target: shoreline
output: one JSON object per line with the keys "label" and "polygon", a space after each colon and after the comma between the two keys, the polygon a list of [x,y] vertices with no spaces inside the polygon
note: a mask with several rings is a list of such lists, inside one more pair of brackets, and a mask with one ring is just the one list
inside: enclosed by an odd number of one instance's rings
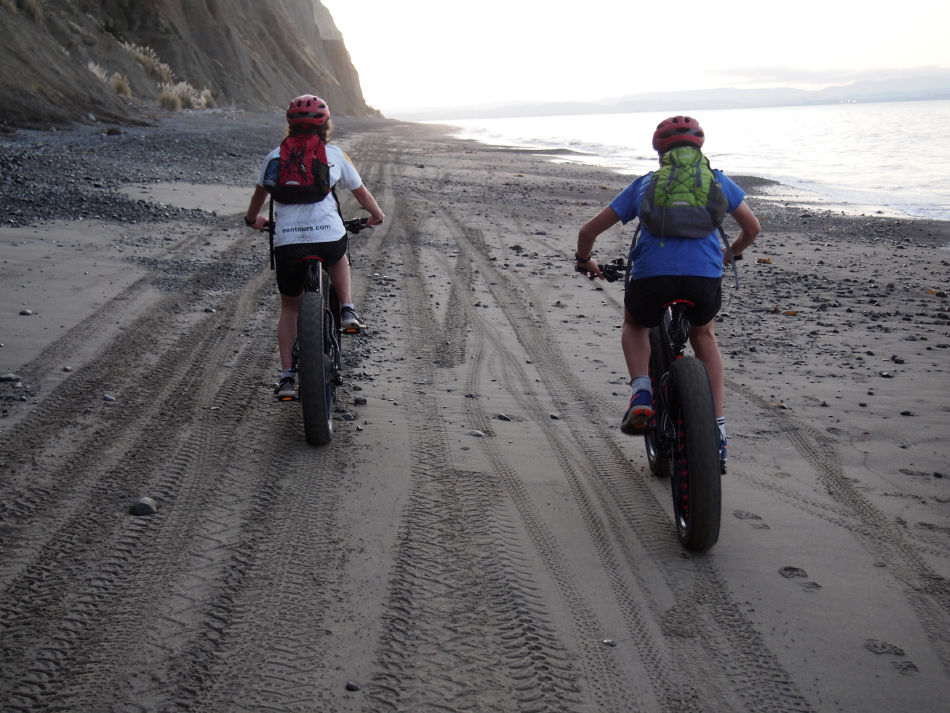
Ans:
{"label": "shoreline", "polygon": [[[842,218],[860,221],[888,221],[888,230],[903,230],[905,222],[912,224],[909,231],[915,239],[927,240],[931,239],[950,248],[950,220],[916,216],[878,206],[837,202],[824,198],[816,193],[789,185],[773,179],[752,175],[734,174],[727,172],[751,197],[779,209],[803,211],[816,214],[832,220]],[[605,176],[616,176],[620,190],[637,175],[619,168],[606,166],[593,161],[575,160],[566,157],[591,155],[569,148],[534,147],[493,143],[472,138],[458,138],[450,135],[458,132],[458,127],[446,124],[425,123],[416,125],[444,132],[453,141],[474,143],[487,151],[519,155],[529,155],[556,163],[603,172]],[[791,224],[790,219],[782,217],[778,222],[785,227]]]}
{"label": "shoreline", "polygon": [[[939,150],[928,166],[905,162],[903,148],[883,117],[889,115],[893,126],[914,121],[913,104],[908,102],[889,104],[892,114],[870,111],[865,128],[881,138],[870,148],[855,143],[853,160],[838,156],[836,151],[852,144],[843,127],[863,120],[848,113],[853,107],[828,107],[830,112],[845,111],[835,121],[818,107],[798,107],[802,114],[793,121],[795,107],[739,107],[723,110],[693,110],[692,116],[705,116],[717,139],[707,145],[712,164],[733,174],[762,176],[789,188],[782,191],[799,203],[829,205],[848,214],[950,220],[950,205],[938,187],[950,155]],[[649,113],[633,112],[578,117],[559,116],[487,118],[483,121],[471,120],[446,121],[441,125],[454,127],[454,135],[479,141],[552,150],[572,160],[603,166],[624,175],[639,175],[653,168],[656,159],[647,142],[631,140],[629,128],[641,126],[638,132],[652,127]],[[747,121],[774,126],[772,132],[746,131],[738,129]],[[946,112],[947,102],[938,102]]]}

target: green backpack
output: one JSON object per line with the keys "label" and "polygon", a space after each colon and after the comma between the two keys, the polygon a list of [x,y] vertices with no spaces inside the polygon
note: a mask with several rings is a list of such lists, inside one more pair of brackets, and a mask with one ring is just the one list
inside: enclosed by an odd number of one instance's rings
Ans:
{"label": "green backpack", "polygon": [[659,237],[705,238],[718,229],[723,221],[728,209],[728,203],[720,183],[711,169],[708,158],[698,149],[690,146],[679,146],[662,155],[660,168],[655,172],[640,204],[640,219],[650,233]]}

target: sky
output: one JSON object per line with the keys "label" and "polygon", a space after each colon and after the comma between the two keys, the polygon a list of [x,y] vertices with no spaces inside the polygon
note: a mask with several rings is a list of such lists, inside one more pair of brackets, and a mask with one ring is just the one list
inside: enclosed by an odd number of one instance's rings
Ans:
{"label": "sky", "polygon": [[950,4],[932,0],[903,0],[897,3],[864,3],[853,0],[799,0],[793,3],[771,3],[758,0],[647,2],[628,0],[477,0],[321,0],[332,15],[359,74],[365,101],[391,118],[421,110],[541,101],[590,101],[646,92],[735,87],[744,88],[781,86],[814,89],[866,79],[906,76],[950,69]]}

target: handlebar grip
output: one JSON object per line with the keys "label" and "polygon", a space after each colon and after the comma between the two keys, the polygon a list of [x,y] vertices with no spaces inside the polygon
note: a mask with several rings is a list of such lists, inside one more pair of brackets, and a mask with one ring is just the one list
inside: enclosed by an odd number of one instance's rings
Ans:
{"label": "handlebar grip", "polygon": [[344,226],[347,231],[356,234],[367,227],[368,218],[358,218],[360,219],[344,220]]}

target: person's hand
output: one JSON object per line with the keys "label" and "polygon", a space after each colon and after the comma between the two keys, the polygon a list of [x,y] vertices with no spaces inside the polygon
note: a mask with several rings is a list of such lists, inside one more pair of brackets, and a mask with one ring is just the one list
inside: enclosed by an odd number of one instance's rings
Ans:
{"label": "person's hand", "polygon": [[585,275],[592,280],[596,278],[603,280],[605,277],[597,264],[596,259],[590,258],[583,262],[579,260],[575,262],[575,270]]}
{"label": "person's hand", "polygon": [[249,220],[245,215],[245,223],[247,226],[256,230],[261,231],[265,229],[267,222],[267,218],[262,215],[257,215],[253,221]]}
{"label": "person's hand", "polygon": [[366,227],[370,227],[381,224],[385,220],[385,215],[381,212],[377,215],[371,214],[367,219]]}

